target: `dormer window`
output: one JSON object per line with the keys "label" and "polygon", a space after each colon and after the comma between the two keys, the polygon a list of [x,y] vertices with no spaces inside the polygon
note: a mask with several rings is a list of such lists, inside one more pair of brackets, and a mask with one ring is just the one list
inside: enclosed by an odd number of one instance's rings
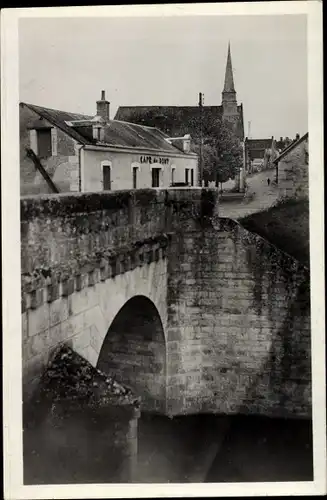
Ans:
{"label": "dormer window", "polygon": [[103,142],[104,138],[104,127],[100,126],[93,126],[93,137],[96,141],[100,141]]}

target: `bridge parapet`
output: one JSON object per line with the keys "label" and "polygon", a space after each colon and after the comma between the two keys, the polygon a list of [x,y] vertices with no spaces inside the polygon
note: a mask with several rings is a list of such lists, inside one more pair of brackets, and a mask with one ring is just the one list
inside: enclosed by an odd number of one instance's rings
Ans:
{"label": "bridge parapet", "polygon": [[22,197],[21,206],[22,310],[39,308],[44,302],[51,302],[62,296],[65,297],[77,291],[140,266],[165,258],[172,232],[179,230],[195,229],[199,224],[203,225],[205,219],[213,216],[216,210],[217,194],[215,189],[155,189],[62,195],[51,195],[35,197]]}

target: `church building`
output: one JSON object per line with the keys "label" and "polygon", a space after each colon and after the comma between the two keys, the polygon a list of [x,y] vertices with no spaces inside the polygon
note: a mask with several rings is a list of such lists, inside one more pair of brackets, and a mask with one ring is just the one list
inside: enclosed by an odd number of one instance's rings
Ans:
{"label": "church building", "polygon": [[[171,137],[182,136],[189,133],[194,138],[198,136],[199,132],[200,110],[199,106],[120,106],[114,119],[117,120],[151,126],[158,128]],[[243,142],[244,138],[243,105],[237,103],[237,97],[234,82],[230,43],[228,49],[227,59],[221,105],[207,106],[202,107],[203,118],[217,118],[232,124],[234,130],[237,137]]]}

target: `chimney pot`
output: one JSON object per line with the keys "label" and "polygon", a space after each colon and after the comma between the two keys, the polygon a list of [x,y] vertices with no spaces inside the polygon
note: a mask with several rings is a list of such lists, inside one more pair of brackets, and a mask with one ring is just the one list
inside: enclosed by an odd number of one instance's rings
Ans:
{"label": "chimney pot", "polygon": [[103,89],[101,92],[101,100],[97,101],[96,106],[97,104],[97,115],[102,117],[105,120],[109,120],[110,118],[110,104],[105,98],[105,92]]}

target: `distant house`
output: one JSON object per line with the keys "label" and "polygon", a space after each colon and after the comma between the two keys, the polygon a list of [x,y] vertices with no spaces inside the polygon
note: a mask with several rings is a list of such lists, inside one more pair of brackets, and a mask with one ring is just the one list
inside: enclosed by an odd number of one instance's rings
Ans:
{"label": "distant house", "polygon": [[278,185],[280,194],[278,198],[309,198],[309,183],[308,179],[309,175],[309,158],[308,143],[309,137],[307,132],[306,134],[294,141],[273,161],[276,169],[276,182]]}
{"label": "distant house", "polygon": [[183,183],[187,185],[197,185],[198,181],[197,155],[191,152],[191,137],[187,135],[177,138],[169,137],[158,129],[143,125],[138,125],[109,119],[109,104],[103,90],[101,100],[97,101],[97,113],[95,117],[50,109],[25,103],[20,103],[20,150],[21,194],[47,193],[51,191],[51,181],[60,192],[95,191],[155,187],[167,187],[176,183]]}
{"label": "distant house", "polygon": [[179,136],[190,133],[192,137],[199,137],[200,123],[200,112],[205,120],[217,119],[229,124],[237,137],[242,141],[244,140],[243,105],[237,103],[237,98],[234,83],[230,44],[228,50],[223,91],[221,105],[207,106],[203,104],[201,112],[199,106],[120,106],[116,114],[115,119],[134,123],[151,125],[161,130],[165,133],[172,136]]}
{"label": "distant house", "polygon": [[272,162],[277,155],[274,138],[272,137],[268,139],[245,139],[245,147],[246,169],[247,172],[250,173],[273,166]]}

